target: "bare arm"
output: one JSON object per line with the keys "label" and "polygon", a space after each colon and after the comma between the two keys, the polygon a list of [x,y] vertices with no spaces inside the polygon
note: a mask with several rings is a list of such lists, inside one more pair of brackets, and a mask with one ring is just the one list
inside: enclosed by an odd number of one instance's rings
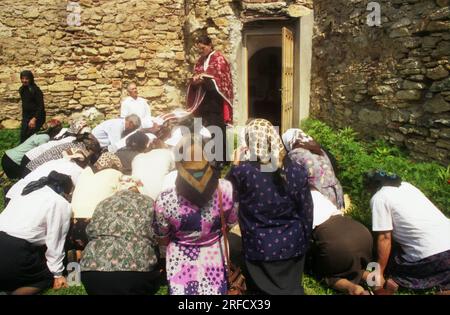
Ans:
{"label": "bare arm", "polygon": [[382,276],[383,276],[388,263],[391,252],[392,242],[392,231],[384,231],[378,233],[377,244],[378,262],[380,265],[380,271]]}

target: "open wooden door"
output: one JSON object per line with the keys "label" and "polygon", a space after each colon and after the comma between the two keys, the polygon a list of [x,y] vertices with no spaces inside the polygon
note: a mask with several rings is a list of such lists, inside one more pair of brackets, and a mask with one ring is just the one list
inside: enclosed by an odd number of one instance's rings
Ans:
{"label": "open wooden door", "polygon": [[292,128],[293,118],[293,103],[294,93],[293,89],[294,85],[294,39],[292,31],[285,27],[283,27],[282,30],[282,116],[281,133],[284,133],[287,129]]}

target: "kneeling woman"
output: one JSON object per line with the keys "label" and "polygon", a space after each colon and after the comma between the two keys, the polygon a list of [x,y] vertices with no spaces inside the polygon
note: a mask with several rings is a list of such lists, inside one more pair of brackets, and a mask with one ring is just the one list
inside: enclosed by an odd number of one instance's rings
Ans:
{"label": "kneeling woman", "polygon": [[364,295],[369,294],[359,283],[367,279],[368,274],[365,270],[368,263],[372,261],[372,253],[373,241],[370,231],[362,224],[350,218],[343,215],[329,199],[316,190],[311,191],[314,204],[314,216],[312,237],[314,242],[311,250],[312,258],[312,264],[314,273],[325,280],[328,286],[351,295]]}
{"label": "kneeling woman", "polygon": [[69,228],[71,211],[69,202],[63,196],[72,190],[72,181],[69,176],[52,171],[48,176],[28,184],[20,195],[11,201],[6,208],[0,215],[0,291],[7,291],[17,295],[35,294],[50,287],[59,288],[66,285],[66,281],[62,274],[64,269],[63,263],[64,255],[64,245],[67,232]]}
{"label": "kneeling woman", "polygon": [[118,294],[122,295],[137,294],[150,294],[156,290],[156,280],[160,274],[157,266],[157,256],[155,251],[156,243],[151,225],[153,220],[153,201],[149,197],[140,194],[134,180],[124,181],[122,179],[120,191],[99,203],[86,230],[89,240],[81,260],[81,279],[88,294],[99,294],[104,295]]}

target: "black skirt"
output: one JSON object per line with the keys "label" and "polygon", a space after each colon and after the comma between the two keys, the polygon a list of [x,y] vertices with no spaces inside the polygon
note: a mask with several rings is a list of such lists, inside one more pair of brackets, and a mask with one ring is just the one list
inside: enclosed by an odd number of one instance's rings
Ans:
{"label": "black skirt", "polygon": [[53,282],[53,275],[48,269],[45,257],[45,246],[35,246],[25,240],[11,236],[3,232],[0,232],[0,291],[13,291],[22,287],[31,287],[43,290],[50,288]]}
{"label": "black skirt", "polygon": [[262,261],[245,261],[247,274],[246,281],[251,293],[270,295],[304,295],[304,290],[302,281],[305,257],[303,256],[284,260],[268,262]]}
{"label": "black skirt", "polygon": [[348,217],[337,215],[331,217],[325,222],[316,227],[313,232],[312,236],[314,243],[311,249],[312,257],[313,270],[316,275],[324,279],[329,286],[333,286],[339,279],[345,278],[353,283],[357,284],[361,281],[362,275],[368,263],[372,261],[372,255],[373,239],[369,230],[362,224]]}
{"label": "black skirt", "polygon": [[22,171],[20,165],[16,164],[7,154],[4,154],[1,161],[2,167],[6,175],[9,179],[17,179],[21,177],[22,173]]}
{"label": "black skirt", "polygon": [[147,295],[154,294],[159,288],[161,278],[161,274],[159,270],[156,270],[148,272],[140,272],[122,271],[112,272],[90,271],[85,271],[81,273],[81,280],[86,290],[89,295]]}

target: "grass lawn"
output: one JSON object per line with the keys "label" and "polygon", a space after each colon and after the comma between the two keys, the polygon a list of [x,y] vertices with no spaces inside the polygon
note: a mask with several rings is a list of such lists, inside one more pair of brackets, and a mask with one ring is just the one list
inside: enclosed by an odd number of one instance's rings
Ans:
{"label": "grass lawn", "polygon": [[[321,282],[311,276],[306,274],[303,281],[306,294],[311,295],[328,295],[341,294],[327,287]],[[0,130],[0,156],[2,156],[4,151],[17,145],[19,141],[19,130],[4,130]],[[56,290],[49,290],[44,293],[44,295],[86,295],[86,292],[83,286],[74,286],[66,289]],[[400,290],[397,294],[403,295],[406,294],[430,294],[434,292],[430,290],[423,292],[413,292],[406,290]],[[168,295],[168,288],[166,284],[162,284],[159,288],[157,295]],[[0,213],[4,208],[3,188],[1,191],[2,195],[0,199]],[[3,187],[5,182],[1,182]]]}

